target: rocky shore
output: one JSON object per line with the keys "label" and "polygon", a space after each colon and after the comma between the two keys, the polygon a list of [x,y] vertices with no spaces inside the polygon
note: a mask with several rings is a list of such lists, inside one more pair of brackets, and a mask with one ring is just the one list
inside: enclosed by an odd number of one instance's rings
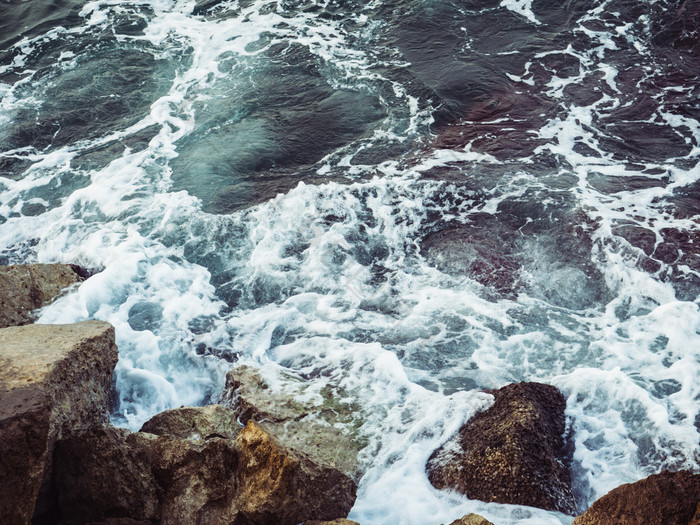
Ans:
{"label": "rocky shore", "polygon": [[[118,354],[112,326],[97,320],[68,325],[32,325],[33,313],[88,275],[69,265],[8,266],[0,270],[0,301],[2,308],[0,336],[0,522],[4,524],[184,524],[287,525],[356,524],[346,519],[356,499],[357,483],[363,474],[357,456],[365,445],[352,427],[352,407],[339,403],[329,391],[321,403],[306,403],[275,393],[260,374],[245,365],[231,368],[220,405],[175,408],[152,417],[137,433],[114,427],[108,423],[109,393]],[[572,489],[570,442],[565,434],[565,398],[555,387],[538,383],[518,383],[492,391],[494,406],[474,416],[431,456],[426,466],[429,481],[438,489],[453,490],[482,501],[534,506],[574,516],[580,513]],[[664,472],[611,491],[573,521],[574,525],[621,524],[700,525],[700,474],[684,471]],[[495,525],[472,513],[449,525]],[[298,399],[304,399],[305,382],[298,378]]]}

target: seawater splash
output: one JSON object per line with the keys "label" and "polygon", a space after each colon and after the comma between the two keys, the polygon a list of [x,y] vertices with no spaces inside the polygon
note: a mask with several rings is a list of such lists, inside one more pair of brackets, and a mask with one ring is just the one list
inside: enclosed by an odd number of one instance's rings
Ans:
{"label": "seawater splash", "polygon": [[[292,371],[318,390],[329,385],[353,401],[366,447],[360,459],[367,468],[351,518],[364,523],[448,523],[468,512],[477,512],[497,523],[571,523],[570,517],[526,507],[482,503],[432,489],[423,470],[428,456],[471,415],[492,401],[479,390],[530,379],[554,384],[564,392],[574,437],[577,497],[582,508],[612,488],[666,468],[698,468],[699,413],[700,273],[697,244],[700,131],[696,81],[698,52],[690,23],[664,2],[591,1],[577,4],[538,2],[393,2],[339,5],[333,2],[123,2],[115,0],[70,4],[6,34],[0,44],[0,252],[3,262],[64,261],[100,270],[74,292],[42,311],[41,323],[102,319],[115,325],[119,349],[113,422],[135,429],[163,408],[217,401],[230,362],[244,362],[261,369],[285,388],[280,370]],[[13,3],[7,17],[31,18]]]}

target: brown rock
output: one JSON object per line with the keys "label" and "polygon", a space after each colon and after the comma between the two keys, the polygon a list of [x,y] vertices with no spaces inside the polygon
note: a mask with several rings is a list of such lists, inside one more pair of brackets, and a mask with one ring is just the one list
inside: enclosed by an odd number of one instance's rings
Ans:
{"label": "brown rock", "polygon": [[[52,456],[55,441],[88,427],[107,422],[108,394],[118,353],[114,340],[114,328],[106,322],[90,321],[72,325],[32,325],[0,329],[0,514],[3,518],[3,524],[29,523],[36,508],[38,515],[47,510]],[[41,499],[37,501],[43,484]]]}
{"label": "brown rock", "polygon": [[0,328],[27,324],[33,321],[32,315],[33,311],[49,303],[62,293],[64,289],[83,280],[71,265],[59,264],[36,264],[32,265],[16,265],[0,267]]}
{"label": "brown rock", "polygon": [[630,525],[690,525],[699,518],[696,514],[700,511],[700,474],[694,474],[688,470],[674,473],[664,472],[646,478],[635,483],[621,485],[599,499],[582,515],[576,518],[572,525],[605,525],[615,523]]}
{"label": "brown rock", "polygon": [[[316,462],[337,468],[355,479],[361,475],[358,459],[358,454],[365,444],[358,431],[361,424],[359,407],[342,400],[348,396],[329,388],[322,388],[320,397],[307,395],[310,384],[296,376],[282,372],[276,371],[276,383],[284,385],[284,391],[277,391],[253,368],[243,365],[229,370],[221,402],[234,410],[241,422],[254,421],[286,446],[307,455]],[[297,399],[306,399],[302,403]]]}
{"label": "brown rock", "polygon": [[198,441],[216,437],[234,439],[241,428],[237,421],[235,413],[230,409],[221,405],[210,405],[202,407],[183,407],[176,409],[167,410],[154,416],[142,426],[141,431],[158,435],[165,435],[189,440]]}
{"label": "brown rock", "polygon": [[438,489],[454,489],[470,498],[484,501],[525,505],[563,512],[572,515],[576,513],[576,504],[572,494],[570,474],[566,466],[568,460],[563,437],[565,429],[565,398],[555,387],[538,383],[517,383],[491,392],[495,398],[494,406],[485,411],[477,414],[441,447],[432,454],[427,464],[428,476],[432,484]]}
{"label": "brown rock", "polygon": [[481,516],[473,513],[470,513],[457,520],[453,521],[450,525],[494,525],[493,523],[487,520]]}
{"label": "brown rock", "polygon": [[700,501],[699,501],[696,507],[693,517],[689,523],[688,525],[700,525]]}
{"label": "brown rock", "polygon": [[303,454],[282,447],[279,442],[256,423],[250,421],[236,439],[236,444],[240,454],[239,477],[240,486],[237,498],[237,507],[246,520],[240,522],[262,525],[292,525],[308,520],[331,520],[348,514],[356,499],[356,485],[352,479],[333,468],[315,463]]}

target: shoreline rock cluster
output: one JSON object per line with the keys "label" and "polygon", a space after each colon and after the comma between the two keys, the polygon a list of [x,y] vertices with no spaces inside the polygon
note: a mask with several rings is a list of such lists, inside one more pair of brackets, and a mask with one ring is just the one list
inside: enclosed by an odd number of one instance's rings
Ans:
{"label": "shoreline rock cluster", "polygon": [[[357,481],[362,475],[357,456],[364,445],[354,428],[354,407],[339,404],[330,392],[317,403],[296,401],[310,397],[276,392],[256,370],[238,365],[229,372],[221,405],[172,409],[152,417],[137,433],[113,427],[108,423],[108,398],[118,354],[112,325],[95,320],[69,325],[30,325],[34,311],[85,277],[67,264],[0,268],[0,301],[4,308],[0,321],[24,325],[0,328],[0,522],[4,524],[172,524],[295,525],[359,525],[346,519],[356,499]],[[476,415],[431,455],[426,466],[427,477],[436,488],[458,491],[472,499],[532,506],[577,515],[569,466],[572,456],[565,434],[564,397],[555,387],[537,383],[518,383],[493,391],[495,405]],[[573,525],[631,524],[700,525],[700,474],[685,471],[665,472],[614,489],[574,520]],[[449,525],[495,525],[482,517],[471,513]],[[303,380],[289,376],[287,383],[301,394],[305,387]]]}

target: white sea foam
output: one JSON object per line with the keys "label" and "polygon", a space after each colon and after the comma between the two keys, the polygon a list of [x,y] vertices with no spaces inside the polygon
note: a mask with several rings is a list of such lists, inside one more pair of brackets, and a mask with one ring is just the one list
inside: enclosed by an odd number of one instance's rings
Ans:
{"label": "white sea foam", "polygon": [[[570,524],[570,517],[526,507],[483,503],[431,488],[423,469],[430,454],[471,415],[492,401],[478,389],[526,379],[553,383],[564,392],[574,434],[577,490],[582,507],[617,485],[669,467],[697,468],[697,388],[700,317],[697,302],[678,300],[674,285],[636,266],[644,252],[614,234],[618,224],[638,223],[661,239],[663,228],[695,229],[694,218],[675,218],[664,209],[664,197],[700,179],[699,165],[676,165],[672,158],[640,167],[619,162],[603,144],[598,118],[623,103],[619,68],[607,58],[619,51],[612,37],[624,37],[641,54],[646,53],[634,24],[621,23],[607,31],[579,30],[595,43],[585,52],[561,49],[581,62],[579,76],[551,76],[540,86],[531,62],[512,79],[563,101],[566,87],[596,75],[607,94],[589,105],[566,105],[536,133],[543,144],[534,153],[563,159],[559,176],[576,180],[566,194],[590,221],[591,252],[583,269],[574,261],[556,259],[556,236],[519,242],[524,288],[509,297],[487,295],[485,286],[466,275],[448,275],[432,265],[420,244],[424,235],[445,225],[467,225],[470,212],[497,215],[505,204],[524,201],[531,190],[546,188],[541,175],[518,166],[493,183],[467,191],[462,186],[422,179],[433,169],[461,165],[465,178],[503,165],[471,144],[461,150],[440,150],[406,163],[391,158],[376,165],[355,163],[359,148],[371,143],[411,141],[431,123],[430,111],[403,84],[380,75],[368,50],[356,48],[343,24],[321,23],[312,14],[262,10],[259,2],[242,8],[239,17],[191,17],[192,2],[157,1],[143,35],[121,35],[120,45],[144,49],[170,68],[170,84],[138,123],[45,152],[19,148],[3,154],[35,162],[19,180],[2,179],[0,249],[14,260],[65,261],[101,270],[41,313],[40,323],[103,319],[115,325],[120,354],[116,378],[120,406],[114,422],[136,429],[156,412],[168,408],[217,400],[230,359],[239,359],[271,375],[279,367],[310,378],[309,396],[329,384],[360,405],[361,431],[369,443],[361,458],[367,468],[351,517],[363,523],[443,524],[474,511],[500,524]],[[352,184],[299,185],[287,193],[250,208],[219,217],[202,212],[198,198],[171,190],[171,161],[182,154],[181,141],[196,131],[201,107],[216,108],[217,98],[234,92],[262,66],[264,49],[291,39],[317,58],[331,87],[381,92],[393,108],[379,129],[318,162],[317,174],[352,173],[366,177]],[[31,69],[41,38],[19,43],[17,59],[5,69],[27,74],[15,84],[0,88],[0,126],[8,126],[18,110],[41,106],[43,100],[17,95],[34,83],[43,86]],[[131,8],[116,0],[91,2],[82,9],[85,26],[52,32],[48,37],[59,39],[108,28],[113,17]],[[584,297],[589,265],[600,271],[610,297],[583,309],[551,303],[546,294],[561,289]],[[98,168],[80,165],[80,154],[114,145],[152,127],[156,129],[144,145],[125,147]],[[693,143],[688,159],[699,158],[700,124],[670,111],[658,111],[657,120],[679,131]],[[598,178],[669,180],[668,185],[604,193],[593,182]],[[502,2],[504,6],[538,24],[529,2]],[[379,3],[366,6],[358,19],[364,32],[380,30],[370,16]],[[73,68],[87,56],[62,51],[57,67]],[[47,208],[42,214],[22,215],[26,203]],[[233,72],[221,67],[228,57],[241,69]]]}

